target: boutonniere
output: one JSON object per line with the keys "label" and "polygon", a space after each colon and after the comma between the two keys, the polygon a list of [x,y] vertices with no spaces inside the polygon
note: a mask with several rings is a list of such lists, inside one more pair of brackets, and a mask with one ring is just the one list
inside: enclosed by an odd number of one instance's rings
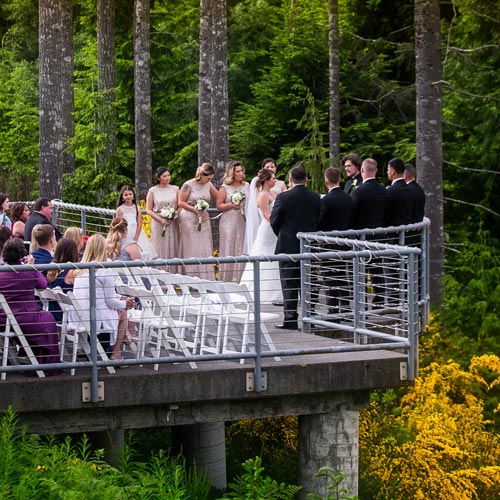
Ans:
{"label": "boutonniere", "polygon": [[354,190],[355,189],[356,189],[358,184],[358,180],[356,177],[352,182],[352,184],[351,184]]}

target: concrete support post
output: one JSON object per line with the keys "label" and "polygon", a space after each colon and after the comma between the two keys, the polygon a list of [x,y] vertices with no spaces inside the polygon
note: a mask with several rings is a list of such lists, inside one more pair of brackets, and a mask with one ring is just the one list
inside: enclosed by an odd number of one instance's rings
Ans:
{"label": "concrete support post", "polygon": [[124,447],[124,440],[125,432],[122,428],[117,430],[109,430],[101,432],[89,433],[90,438],[95,447],[103,448],[105,453],[104,457],[107,462],[111,464],[116,465],[120,463],[121,457]]}
{"label": "concrete support post", "polygon": [[173,427],[174,439],[175,447],[179,449],[189,463],[194,463],[198,471],[207,471],[213,487],[219,488],[223,488],[227,487],[226,467],[225,444],[225,431],[224,422],[216,422],[214,423],[205,423]]}
{"label": "concrete support post", "polygon": [[327,498],[327,488],[329,481],[325,478],[319,478],[315,475],[321,467],[327,466],[333,469],[338,473],[342,473],[346,476],[340,487],[346,489],[348,497],[358,495],[358,412],[342,408],[337,411],[323,414],[304,415],[299,417],[299,483],[303,488],[300,493],[300,499],[306,499],[308,493],[315,493],[323,497]]}

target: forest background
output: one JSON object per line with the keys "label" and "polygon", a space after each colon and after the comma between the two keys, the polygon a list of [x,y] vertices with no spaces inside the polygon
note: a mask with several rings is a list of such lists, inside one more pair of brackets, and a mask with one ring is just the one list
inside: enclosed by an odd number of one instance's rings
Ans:
{"label": "forest background", "polygon": [[[499,181],[500,5],[492,0],[466,0],[459,2],[441,2],[442,117],[445,238],[445,300],[428,335],[421,368],[436,362],[442,367],[451,359],[467,370],[476,356],[500,353],[500,244],[498,238],[500,207]],[[227,0],[230,157],[245,163],[248,178],[256,173],[264,156],[278,159],[279,177],[284,178],[289,168],[299,160],[306,164],[316,189],[321,191],[321,173],[328,165],[328,123],[329,101],[328,72],[328,2],[324,0]],[[356,150],[362,157],[372,157],[379,161],[381,182],[387,183],[384,165],[395,155],[410,163],[415,161],[415,66],[413,2],[402,0],[339,0],[340,70],[340,155]],[[74,100],[75,135],[66,146],[75,159],[75,171],[62,176],[63,201],[90,205],[113,206],[120,185],[134,183],[135,138],[134,129],[133,4],[132,0],[116,0],[115,46],[116,80],[113,114],[116,118],[116,152],[105,165],[98,162],[106,148],[105,137],[96,125],[107,99],[97,88],[96,0],[73,0]],[[153,166],[168,165],[175,185],[193,176],[198,161],[199,7],[198,0],[155,0],[151,6],[151,114]],[[4,0],[0,6],[0,188],[13,200],[31,200],[39,196],[38,0]],[[500,426],[496,409],[500,400],[497,382],[483,399],[489,428],[496,436]],[[398,397],[389,410],[386,403],[375,405],[385,416],[399,406]],[[498,374],[498,366],[486,363],[490,372]],[[453,389],[459,401],[464,395]]]}

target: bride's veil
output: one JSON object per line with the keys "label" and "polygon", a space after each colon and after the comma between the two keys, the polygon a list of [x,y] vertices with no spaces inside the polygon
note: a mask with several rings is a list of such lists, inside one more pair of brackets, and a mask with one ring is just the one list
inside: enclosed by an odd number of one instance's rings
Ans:
{"label": "bride's veil", "polygon": [[256,237],[261,218],[256,202],[258,193],[256,186],[257,177],[254,177],[251,182],[246,200],[245,210],[246,218],[246,224],[244,246],[244,254],[249,254]]}

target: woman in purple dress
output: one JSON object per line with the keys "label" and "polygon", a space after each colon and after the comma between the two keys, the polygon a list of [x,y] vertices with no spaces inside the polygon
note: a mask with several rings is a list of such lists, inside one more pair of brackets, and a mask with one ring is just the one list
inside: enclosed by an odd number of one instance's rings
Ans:
{"label": "woman in purple dress", "polygon": [[[59,363],[59,348],[56,324],[50,312],[42,310],[39,302],[35,297],[35,289],[47,289],[47,279],[38,271],[30,269],[25,271],[13,271],[0,272],[0,293],[3,294],[28,342],[31,346],[35,355],[40,363]],[[5,264],[12,265],[21,265],[26,253],[24,242],[17,238],[6,242],[2,253]],[[52,376],[61,374],[63,370],[48,370],[45,375]],[[0,325],[5,325],[6,319],[3,311],[0,315]]]}

